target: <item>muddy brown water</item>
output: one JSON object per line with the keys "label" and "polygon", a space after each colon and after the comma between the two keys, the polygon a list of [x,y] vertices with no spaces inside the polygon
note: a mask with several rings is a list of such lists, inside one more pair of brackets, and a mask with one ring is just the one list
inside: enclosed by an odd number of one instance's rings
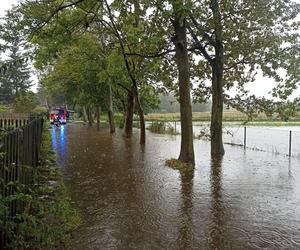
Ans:
{"label": "muddy brown water", "polygon": [[66,181],[74,206],[80,211],[82,218],[82,226],[73,234],[72,249],[300,249],[300,161],[283,156],[250,150],[245,151],[238,147],[226,146],[226,156],[221,160],[210,160],[208,142],[195,140],[196,164],[194,174],[183,176],[177,171],[164,166],[165,159],[176,158],[179,152],[180,137],[147,133],[147,142],[145,147],[141,148],[138,138],[138,130],[134,130],[134,136],[131,140],[123,138],[120,131],[112,137],[104,127],[100,132],[81,124],[70,124],[66,126],[51,130],[53,144],[58,162],[64,172]]}

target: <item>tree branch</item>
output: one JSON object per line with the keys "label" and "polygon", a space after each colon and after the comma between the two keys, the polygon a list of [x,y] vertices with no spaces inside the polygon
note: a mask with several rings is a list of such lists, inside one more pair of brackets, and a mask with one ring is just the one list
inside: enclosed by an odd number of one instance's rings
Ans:
{"label": "tree branch", "polygon": [[131,56],[137,56],[145,58],[155,58],[163,56],[176,51],[174,50],[176,49],[169,49],[171,50],[166,50],[162,52],[154,54],[150,54],[146,55],[147,54],[133,53],[125,53],[126,55]]}
{"label": "tree branch", "polygon": [[213,58],[209,55],[205,48],[201,43],[194,32],[190,26],[191,25],[187,25],[187,27],[196,43],[194,47],[194,51],[196,49],[198,49],[207,61],[212,65],[214,62]]}
{"label": "tree branch", "polygon": [[210,45],[215,46],[216,43],[215,42],[207,32],[205,32],[202,28],[201,30],[200,26],[197,21],[194,17],[190,11],[189,16],[192,22],[197,29],[198,30],[201,32],[201,36],[206,40],[207,40],[207,41]]}
{"label": "tree branch", "polygon": [[61,11],[67,8],[75,6],[80,3],[86,0],[77,0],[77,1],[67,4],[63,5],[63,1],[50,15],[50,16],[47,17],[45,21],[40,24],[36,29],[37,30],[41,29],[42,28],[48,23],[50,22],[53,17]]}
{"label": "tree branch", "polygon": [[237,65],[246,63],[246,58],[244,58],[239,61],[235,63],[231,66],[228,67],[224,67],[224,70],[228,71],[229,70],[236,67]]}

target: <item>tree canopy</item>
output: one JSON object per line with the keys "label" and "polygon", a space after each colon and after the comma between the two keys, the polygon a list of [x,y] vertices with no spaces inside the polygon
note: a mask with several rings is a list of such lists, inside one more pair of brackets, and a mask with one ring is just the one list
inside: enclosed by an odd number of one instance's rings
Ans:
{"label": "tree canopy", "polygon": [[[222,138],[222,121],[223,105],[226,104],[251,115],[255,112],[271,113],[268,102],[277,106],[271,111],[280,114],[285,106],[297,105],[297,102],[285,101],[299,85],[299,22],[297,18],[300,9],[300,5],[291,0],[252,1],[206,0],[194,1],[186,0],[166,1],[123,0],[106,1],[87,0],[55,1],[50,0],[42,1],[24,0],[14,12],[16,16],[21,16],[22,24],[28,30],[26,38],[33,45],[35,65],[39,71],[41,84],[50,92],[63,93],[67,101],[87,108],[92,106],[110,110],[110,121],[113,107],[125,114],[125,135],[130,137],[132,133],[132,123],[134,111],[139,116],[141,128],[141,143],[145,143],[144,111],[157,105],[159,93],[172,93],[178,98],[181,112],[182,128],[188,133],[182,136],[182,148],[192,150],[191,115],[191,93],[194,101],[202,103],[211,100],[212,106],[211,134],[212,142],[212,154],[220,155],[224,153]],[[255,80],[256,75],[260,73],[273,79],[277,84],[273,91],[274,96],[283,100],[275,101],[250,97],[244,85]],[[237,90],[235,97],[228,95],[231,89]],[[285,112],[291,115],[295,112]]]}

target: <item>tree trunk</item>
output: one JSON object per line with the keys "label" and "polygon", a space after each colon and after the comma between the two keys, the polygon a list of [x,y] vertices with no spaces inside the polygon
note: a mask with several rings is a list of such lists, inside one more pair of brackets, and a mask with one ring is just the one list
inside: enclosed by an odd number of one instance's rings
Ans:
{"label": "tree trunk", "polygon": [[108,101],[109,105],[107,106],[109,106],[108,111],[108,116],[110,128],[110,132],[111,134],[115,133],[115,124],[113,110],[113,105],[112,94],[111,85],[109,85],[108,88]]}
{"label": "tree trunk", "polygon": [[211,134],[211,155],[214,156],[224,155],[224,150],[222,136],[222,130],[223,108],[223,78],[222,73],[219,69],[214,66],[213,68],[212,79],[212,107],[211,128],[210,126]]}
{"label": "tree trunk", "polygon": [[127,100],[126,115],[125,123],[124,136],[128,138],[130,138],[132,136],[133,124],[134,104],[134,96],[132,92],[129,92],[127,96]]}
{"label": "tree trunk", "polygon": [[176,10],[176,6],[173,6],[175,14],[175,18],[173,22],[175,32],[175,36],[173,40],[175,46],[176,54],[175,54],[178,71],[179,89],[180,114],[181,124],[181,149],[179,157],[179,160],[191,164],[195,164],[194,154],[193,139],[192,114],[190,91],[191,84],[190,82],[189,61],[187,47],[186,26],[186,22],[182,18],[182,16],[178,10]]}
{"label": "tree trunk", "polygon": [[224,67],[224,51],[223,44],[222,23],[218,0],[211,0],[210,7],[213,13],[214,28],[215,34],[215,57],[213,61],[212,68],[212,105],[211,130],[211,155],[215,157],[216,156],[220,156],[225,154],[224,150],[222,138],[222,130],[223,108],[224,96],[223,91],[224,79],[223,75]]}
{"label": "tree trunk", "polygon": [[[135,78],[133,81],[133,84],[135,92],[135,99],[137,106],[138,113],[140,122],[140,144],[143,145],[145,144],[146,140],[145,121],[144,116],[144,112],[141,104],[139,99],[139,95],[137,81]],[[138,28],[140,19],[141,11],[140,5],[140,1],[139,0],[135,0],[133,1],[134,5],[134,10],[135,20],[134,27]],[[134,67],[133,65],[134,69],[136,64],[138,68],[141,64],[142,63],[137,60],[136,59],[133,63]]]}
{"label": "tree trunk", "polygon": [[93,124],[93,118],[92,111],[90,107],[88,107],[87,109],[87,113],[89,125],[90,126],[94,125]]}
{"label": "tree trunk", "polygon": [[97,127],[97,131],[101,130],[100,129],[100,116],[101,108],[102,107],[98,106],[96,108],[96,113]]}
{"label": "tree trunk", "polygon": [[46,100],[44,102],[46,106],[48,111],[50,110],[50,108],[47,98],[43,99]]}
{"label": "tree trunk", "polygon": [[83,121],[86,123],[88,120],[87,111],[85,106],[83,106]]}
{"label": "tree trunk", "polygon": [[135,94],[137,106],[138,112],[140,123],[140,144],[144,145],[146,141],[146,129],[145,125],[144,112],[142,108],[140,103],[139,98],[137,91],[136,92]]}

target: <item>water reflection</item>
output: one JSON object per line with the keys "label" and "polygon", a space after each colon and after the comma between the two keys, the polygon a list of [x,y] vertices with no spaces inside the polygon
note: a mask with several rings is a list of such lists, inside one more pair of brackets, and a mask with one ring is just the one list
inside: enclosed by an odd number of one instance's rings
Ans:
{"label": "water reflection", "polygon": [[194,236],[193,227],[192,215],[193,211],[193,186],[194,170],[193,172],[185,173],[181,173],[181,217],[180,215],[181,220],[179,232],[179,236],[177,240],[178,245],[180,249],[184,250],[185,249],[189,249],[191,248]]}
{"label": "water reflection", "polygon": [[52,145],[55,152],[58,152],[59,150],[59,163],[62,167],[63,166],[65,165],[66,149],[66,143],[65,143],[67,135],[66,136],[66,131],[67,129],[65,125],[62,125],[58,127],[56,126],[51,126],[51,135]]}
{"label": "water reflection", "polygon": [[63,125],[59,127],[59,136],[60,142],[61,152],[60,150],[62,158],[65,159],[65,137],[66,139],[65,130],[65,125],[64,127]]}
{"label": "water reflection", "polygon": [[226,247],[226,241],[225,243],[226,238],[224,234],[225,232],[224,224],[225,222],[225,213],[226,209],[224,205],[223,197],[222,182],[222,165],[223,157],[218,157],[220,158],[215,158],[211,159],[210,181],[211,187],[211,222],[209,232],[210,230],[209,241],[209,246],[214,249],[219,249],[219,247]]}

